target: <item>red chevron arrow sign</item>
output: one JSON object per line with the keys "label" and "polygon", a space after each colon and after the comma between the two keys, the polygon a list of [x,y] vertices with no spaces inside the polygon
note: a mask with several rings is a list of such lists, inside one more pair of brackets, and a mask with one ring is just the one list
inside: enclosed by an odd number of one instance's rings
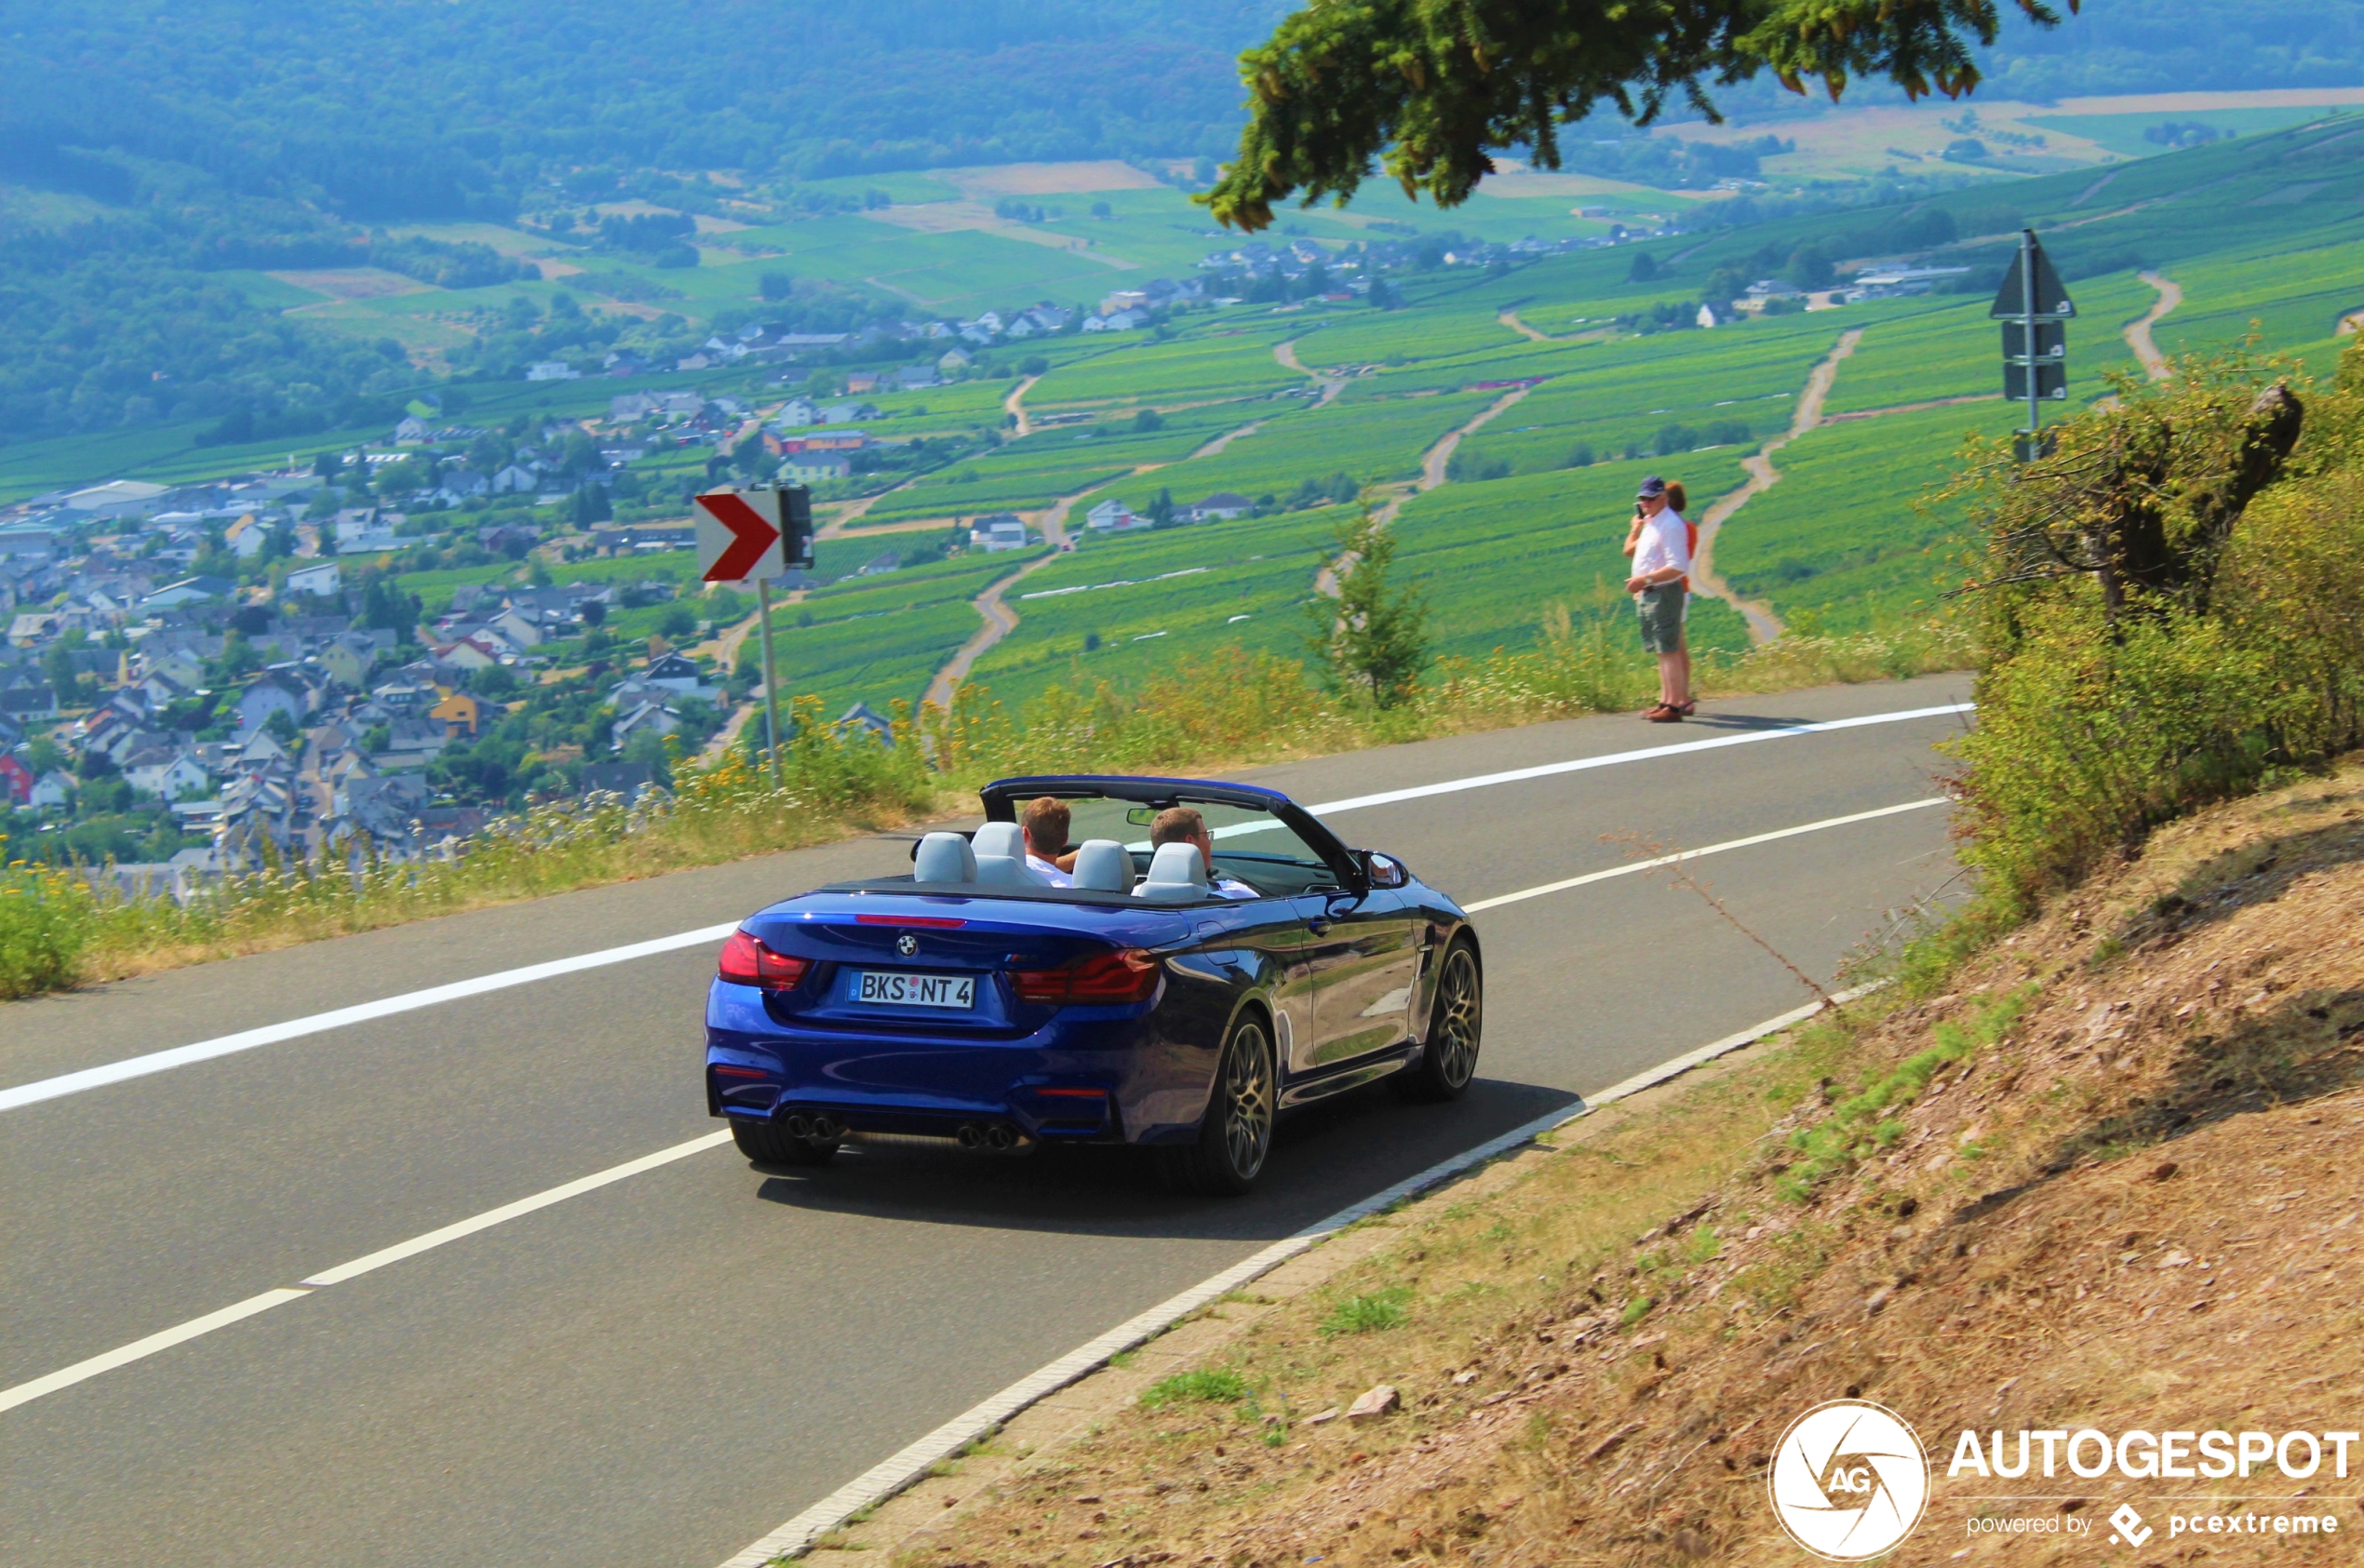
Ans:
{"label": "red chevron arrow sign", "polygon": [[694,496],[696,538],[702,579],[715,583],[773,579],[786,571],[780,495],[777,491],[741,492],[728,489]]}

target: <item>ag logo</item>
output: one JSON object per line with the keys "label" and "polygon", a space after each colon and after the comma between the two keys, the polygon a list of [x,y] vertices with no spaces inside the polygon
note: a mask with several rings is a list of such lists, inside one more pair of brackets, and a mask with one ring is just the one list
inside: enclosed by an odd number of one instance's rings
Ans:
{"label": "ag logo", "polygon": [[914,956],[919,950],[919,941],[915,935],[906,932],[896,938],[895,950],[899,955],[907,958]]}
{"label": "ag logo", "polygon": [[1891,1549],[1914,1528],[1926,1505],[1929,1483],[1927,1457],[1914,1433],[1901,1418],[1878,1404],[1850,1400],[1820,1404],[1791,1425],[1775,1451],[1768,1484],[1776,1515],[1791,1536],[1806,1549],[1829,1561],[1854,1561],[1876,1557]]}

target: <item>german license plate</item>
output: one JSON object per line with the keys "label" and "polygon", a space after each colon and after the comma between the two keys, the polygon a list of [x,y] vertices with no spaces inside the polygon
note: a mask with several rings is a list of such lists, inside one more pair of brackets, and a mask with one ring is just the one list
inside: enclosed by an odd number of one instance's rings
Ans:
{"label": "german license plate", "polygon": [[974,977],[889,972],[858,972],[856,1000],[865,1004],[966,1011],[974,1006]]}

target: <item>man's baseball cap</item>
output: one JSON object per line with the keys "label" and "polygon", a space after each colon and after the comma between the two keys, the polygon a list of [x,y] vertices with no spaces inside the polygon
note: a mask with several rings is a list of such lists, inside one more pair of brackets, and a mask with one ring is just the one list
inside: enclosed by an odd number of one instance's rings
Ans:
{"label": "man's baseball cap", "polygon": [[1637,499],[1648,499],[1663,496],[1667,488],[1664,479],[1656,476],[1649,476],[1642,481],[1637,491]]}

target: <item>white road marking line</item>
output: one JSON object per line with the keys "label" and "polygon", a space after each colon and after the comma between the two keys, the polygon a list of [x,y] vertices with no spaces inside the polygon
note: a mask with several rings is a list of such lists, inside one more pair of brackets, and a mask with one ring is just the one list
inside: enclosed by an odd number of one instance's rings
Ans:
{"label": "white road marking line", "polygon": [[731,1142],[732,1134],[724,1130],[701,1136],[564,1184],[313,1275],[295,1287],[271,1290],[0,1392],[0,1412],[5,1412],[286,1304],[306,1298],[321,1288],[334,1285],[571,1199]]}
{"label": "white road marking line", "polygon": [[1307,810],[1319,817],[1373,807],[1623,764],[1680,756],[1773,740],[1974,712],[1974,703],[1960,703],[1727,734],[1694,742],[1627,751],[1448,781],[1310,806]]}
{"label": "white road marking line", "polygon": [[1522,890],[1469,904],[1464,909],[1471,915],[1501,906],[1620,877],[1633,875],[1694,859],[1854,824],[1950,804],[1947,797],[1934,797],[1832,818],[1641,861]]}
{"label": "white road marking line", "polygon": [[0,1392],[0,1413],[11,1409],[244,1320],[310,1293],[302,1289],[280,1288],[267,1291],[233,1305]]}
{"label": "white road marking line", "polygon": [[[967,1444],[987,1436],[1031,1405],[1094,1373],[1110,1358],[1148,1341],[1199,1309],[1309,1250],[1347,1226],[1593,1112],[1811,1017],[1823,1008],[1818,1000],[1686,1053],[1567,1107],[1562,1107],[1445,1159],[1326,1217],[1107,1332],[1010,1386],[897,1452],[726,1560],[720,1568],[759,1568],[782,1556],[802,1554],[816,1539],[907,1489]],[[1837,993],[1833,999],[1843,1004],[1879,987],[1883,982]]]}
{"label": "white road marking line", "polygon": [[738,926],[735,920],[659,938],[493,973],[141,1055],[0,1091],[0,1112],[264,1046],[516,986],[724,939]]}
{"label": "white road marking line", "polygon": [[[432,1006],[723,939],[737,926],[735,921],[523,967],[129,1058],[98,1066],[0,1090],[0,1113],[254,1049]],[[1763,730],[1504,771],[1310,806],[1315,815],[1328,815],[1460,791],[1772,740],[1970,712],[1975,704],[1963,703]],[[1233,829],[1216,829],[1215,837],[1229,837]]]}

